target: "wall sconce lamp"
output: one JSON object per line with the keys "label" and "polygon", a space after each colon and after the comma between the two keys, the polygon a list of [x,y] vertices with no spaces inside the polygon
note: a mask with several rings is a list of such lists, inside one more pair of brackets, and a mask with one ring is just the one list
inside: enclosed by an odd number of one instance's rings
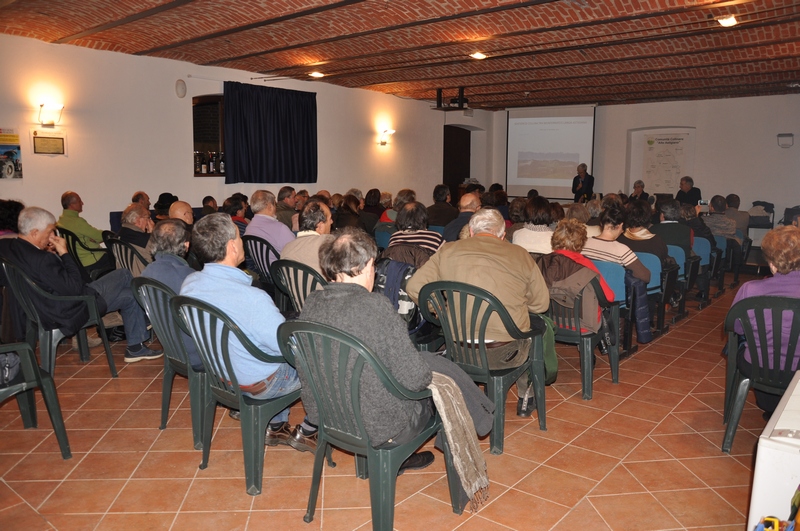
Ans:
{"label": "wall sconce lamp", "polygon": [[[38,120],[40,124],[45,127],[53,127],[60,122],[63,114],[64,107],[62,104],[60,108],[61,109],[57,109],[59,113],[57,119],[55,120],[52,118],[48,121],[45,121],[42,117],[42,111],[44,110],[45,104],[41,102],[39,109]],[[45,111],[46,113],[50,112],[52,117],[57,110],[55,109],[52,111]]]}
{"label": "wall sconce lamp", "polygon": [[385,129],[387,130],[383,130],[380,136],[379,143],[381,146],[385,146],[388,142],[391,137],[395,132],[395,130],[391,129]]}
{"label": "wall sconce lamp", "polygon": [[794,140],[794,135],[790,133],[786,133],[782,134],[777,134],[777,141],[778,145],[782,148],[788,148],[793,146]]}

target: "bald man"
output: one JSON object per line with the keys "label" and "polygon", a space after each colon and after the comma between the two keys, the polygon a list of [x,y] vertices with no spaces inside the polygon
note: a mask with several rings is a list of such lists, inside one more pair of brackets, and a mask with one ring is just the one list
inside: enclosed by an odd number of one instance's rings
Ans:
{"label": "bald man", "polygon": [[[61,197],[62,213],[58,220],[57,225],[75,234],[87,248],[100,248],[102,241],[102,230],[92,226],[79,215],[82,213],[84,204],[79,194],[73,191],[66,191]],[[99,270],[114,269],[115,265],[113,258],[104,250],[96,251],[90,251],[77,245],[77,257],[88,273],[95,269]]]}
{"label": "bald man", "polygon": [[467,225],[473,213],[481,207],[480,197],[474,193],[467,193],[462,196],[459,201],[459,215],[452,221],[446,225],[443,234],[445,241],[449,242],[456,241],[463,227]]}
{"label": "bald man", "polygon": [[194,222],[194,217],[191,205],[184,201],[176,201],[169,207],[169,218],[174,219],[180,219],[191,226]]}

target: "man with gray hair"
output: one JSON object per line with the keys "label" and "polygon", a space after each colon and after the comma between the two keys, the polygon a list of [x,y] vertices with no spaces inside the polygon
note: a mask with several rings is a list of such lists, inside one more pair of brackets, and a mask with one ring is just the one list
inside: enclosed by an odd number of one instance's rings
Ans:
{"label": "man with gray hair", "polygon": [[121,240],[134,246],[136,249],[145,259],[150,260],[150,254],[146,249],[150,239],[150,234],[153,230],[154,224],[147,209],[139,203],[132,203],[123,211],[121,219],[122,227],[118,233],[118,236]]}
{"label": "man with gray hair", "polygon": [[[535,327],[545,330],[541,319],[529,316],[546,312],[549,307],[550,300],[548,288],[536,263],[523,248],[503,240],[506,226],[501,214],[496,210],[487,208],[476,211],[469,220],[469,238],[444,244],[409,280],[406,291],[412,300],[419,304],[419,293],[423,286],[433,281],[455,281],[467,283],[487,290],[498,298],[520,330],[525,331]],[[530,342],[512,340],[498,316],[493,316],[488,323],[487,336],[499,343],[499,347],[490,349],[489,369],[501,369],[518,367],[527,361]],[[528,377],[526,372],[517,383],[519,397],[529,396],[527,401],[519,400],[517,414],[528,417],[535,406],[535,401],[528,389]]]}
{"label": "man with gray hair", "polygon": [[[277,338],[277,328],[285,320],[266,291],[251,286],[251,278],[237,267],[244,261],[243,243],[238,230],[228,214],[214,213],[201,218],[193,227],[191,243],[193,251],[205,265],[202,271],[192,273],[183,282],[180,293],[214,305],[227,315],[234,322],[256,347],[267,354],[280,357],[281,353]],[[231,364],[242,392],[249,396],[262,399],[275,398],[292,392],[301,386],[296,371],[287,363],[266,363],[253,357],[234,336],[230,338]],[[316,426],[306,423],[292,430],[288,423],[289,407],[271,419],[266,434],[266,445],[287,444],[300,451],[316,451]]]}
{"label": "man with gray hair", "polygon": [[[161,282],[168,287],[175,293],[180,293],[182,284],[186,277],[196,271],[186,262],[185,257],[188,251],[191,234],[186,223],[179,219],[166,219],[156,224],[152,232],[150,247],[153,253],[155,260],[144,269],[141,276]],[[185,347],[192,367],[196,370],[203,371],[203,366],[193,341],[187,334],[182,333]]]}
{"label": "man with gray hair", "polygon": [[252,236],[256,236],[264,239],[270,243],[276,249],[278,253],[282,253],[283,249],[287,244],[295,239],[295,237],[290,228],[276,218],[277,208],[277,203],[275,195],[271,192],[266,190],[258,190],[251,195],[250,204],[255,215],[245,230],[245,235]]}
{"label": "man with gray hair", "polygon": [[[124,360],[129,363],[162,357],[163,351],[150,349],[143,343],[149,336],[143,311],[136,301],[130,288],[132,277],[127,269],[117,269],[88,284],[83,282],[78,265],[68,253],[65,240],[55,234],[56,221],[52,213],[37,207],[28,207],[19,214],[19,239],[0,239],[0,256],[19,267],[41,288],[55,295],[67,296],[88,295],[95,297],[101,314],[118,310],[122,315],[127,342]],[[88,310],[85,303],[72,301],[42,301],[34,296],[34,303],[46,328],[59,328],[67,337],[75,334],[88,319]]]}

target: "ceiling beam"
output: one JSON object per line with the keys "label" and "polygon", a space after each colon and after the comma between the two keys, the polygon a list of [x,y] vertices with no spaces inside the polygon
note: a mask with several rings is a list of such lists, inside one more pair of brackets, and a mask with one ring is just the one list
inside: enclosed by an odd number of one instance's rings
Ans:
{"label": "ceiling beam", "polygon": [[134,22],[144,18],[170,10],[192,2],[194,0],[172,0],[172,1],[127,17],[104,24],[95,27],[73,35],[66,36],[52,42],[54,44],[62,44],[88,36],[97,33]]}

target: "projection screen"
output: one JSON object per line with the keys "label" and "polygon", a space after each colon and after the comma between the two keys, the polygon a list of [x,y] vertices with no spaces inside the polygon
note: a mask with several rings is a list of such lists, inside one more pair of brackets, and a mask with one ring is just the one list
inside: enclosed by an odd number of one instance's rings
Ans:
{"label": "projection screen", "polygon": [[517,109],[508,111],[507,142],[507,192],[509,196],[525,196],[530,188],[538,189],[540,195],[553,199],[572,200],[574,196],[571,192],[572,179],[577,173],[576,168],[578,164],[585,163],[591,175],[594,133],[594,106],[570,106]]}

